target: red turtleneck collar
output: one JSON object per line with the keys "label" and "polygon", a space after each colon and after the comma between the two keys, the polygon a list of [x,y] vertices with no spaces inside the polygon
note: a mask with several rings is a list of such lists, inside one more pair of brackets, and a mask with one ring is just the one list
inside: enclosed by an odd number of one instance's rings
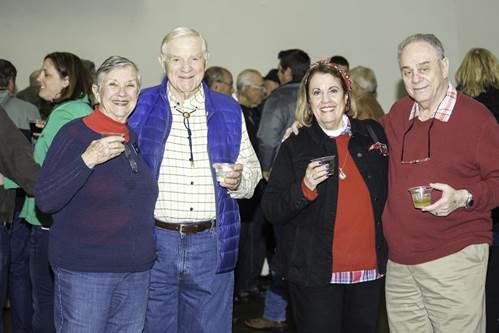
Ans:
{"label": "red turtleneck collar", "polygon": [[98,104],[92,113],[82,119],[87,127],[96,132],[100,134],[106,134],[113,133],[120,134],[124,135],[125,143],[128,143],[129,139],[129,129],[126,123],[120,123],[110,118],[101,111],[100,110]]}

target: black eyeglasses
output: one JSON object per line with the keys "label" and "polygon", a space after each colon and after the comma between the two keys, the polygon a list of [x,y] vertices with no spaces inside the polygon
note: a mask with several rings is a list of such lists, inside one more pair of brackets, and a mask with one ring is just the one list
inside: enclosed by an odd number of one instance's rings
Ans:
{"label": "black eyeglasses", "polygon": [[125,154],[133,173],[138,173],[138,167],[137,162],[133,159],[131,151],[128,145],[125,144],[125,151],[124,149]]}
{"label": "black eyeglasses", "polygon": [[416,164],[426,162],[430,160],[431,158],[431,138],[430,133],[434,123],[435,117],[435,115],[434,115],[429,126],[427,133],[427,142],[428,140],[427,149],[427,153],[425,158],[421,159],[417,159],[406,161],[404,158],[405,145],[406,137],[407,135],[414,126],[415,121],[417,117],[415,115],[410,125],[404,133],[403,135],[402,142],[401,160],[401,164]]}

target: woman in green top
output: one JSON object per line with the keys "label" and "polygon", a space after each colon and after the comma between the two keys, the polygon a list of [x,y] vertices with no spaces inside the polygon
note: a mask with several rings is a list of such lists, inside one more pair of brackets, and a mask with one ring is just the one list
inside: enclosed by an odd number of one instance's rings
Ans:
{"label": "woman in green top", "polygon": [[[34,151],[35,161],[41,165],[52,142],[61,127],[70,121],[87,115],[92,111],[88,97],[91,90],[91,80],[89,74],[84,68],[80,59],[74,54],[63,52],[54,52],[46,56],[43,61],[41,72],[38,78],[40,85],[39,97],[52,103],[54,107],[41,134],[36,143]],[[48,231],[51,223],[50,216],[44,215],[37,211],[34,197],[27,197],[21,214],[32,226],[30,245],[30,271],[32,286],[34,311],[33,318],[33,332],[55,332],[53,317],[54,293],[52,272],[48,260]]]}

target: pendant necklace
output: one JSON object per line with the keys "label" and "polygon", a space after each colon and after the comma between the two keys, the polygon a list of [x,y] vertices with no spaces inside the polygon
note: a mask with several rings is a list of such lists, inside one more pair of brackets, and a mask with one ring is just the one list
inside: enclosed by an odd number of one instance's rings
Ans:
{"label": "pendant necklace", "polygon": [[189,145],[190,152],[190,156],[189,161],[191,162],[191,166],[194,167],[193,151],[192,146],[192,133],[189,120],[191,116],[191,114],[195,112],[199,108],[195,107],[190,111],[185,111],[183,107],[181,106],[179,102],[178,101],[174,107],[174,109],[182,115],[184,119],[183,120],[184,127],[186,128],[187,132],[187,137]]}
{"label": "pendant necklace", "polygon": [[339,169],[339,171],[338,176],[340,180],[344,180],[348,177],[347,176],[343,170],[347,162],[348,158],[348,153],[346,153],[345,159],[342,166],[337,168]]}

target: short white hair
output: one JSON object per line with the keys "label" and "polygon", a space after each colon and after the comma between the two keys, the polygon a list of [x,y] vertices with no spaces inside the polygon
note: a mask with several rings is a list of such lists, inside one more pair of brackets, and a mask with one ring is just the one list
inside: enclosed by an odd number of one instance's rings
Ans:
{"label": "short white hair", "polygon": [[369,93],[375,94],[377,89],[377,82],[376,77],[373,70],[367,67],[358,66],[350,70],[350,77],[351,81],[359,86],[363,90]]}
{"label": "short white hair", "polygon": [[98,69],[96,73],[97,80],[97,85],[100,85],[104,79],[105,75],[113,70],[118,68],[122,68],[130,66],[135,70],[136,74],[136,82],[139,87],[141,86],[141,76],[137,65],[132,61],[124,57],[115,55],[110,57],[105,60]]}
{"label": "short white hair", "polygon": [[236,82],[236,88],[238,93],[241,93],[247,86],[251,86],[255,83],[254,80],[255,76],[258,76],[263,78],[260,72],[254,69],[247,69],[240,72],[238,76]]}
{"label": "short white hair", "polygon": [[401,56],[402,52],[406,46],[416,42],[424,42],[428,44],[434,48],[438,55],[439,59],[445,58],[445,51],[442,43],[434,34],[422,33],[416,33],[404,39],[398,46],[398,60],[400,65]]}
{"label": "short white hair", "polygon": [[196,37],[200,39],[204,58],[206,60],[208,60],[208,48],[207,43],[203,36],[198,32],[192,28],[184,27],[177,27],[167,34],[163,39],[161,45],[160,51],[163,56],[167,55],[168,45],[171,41],[177,38],[184,37]]}

